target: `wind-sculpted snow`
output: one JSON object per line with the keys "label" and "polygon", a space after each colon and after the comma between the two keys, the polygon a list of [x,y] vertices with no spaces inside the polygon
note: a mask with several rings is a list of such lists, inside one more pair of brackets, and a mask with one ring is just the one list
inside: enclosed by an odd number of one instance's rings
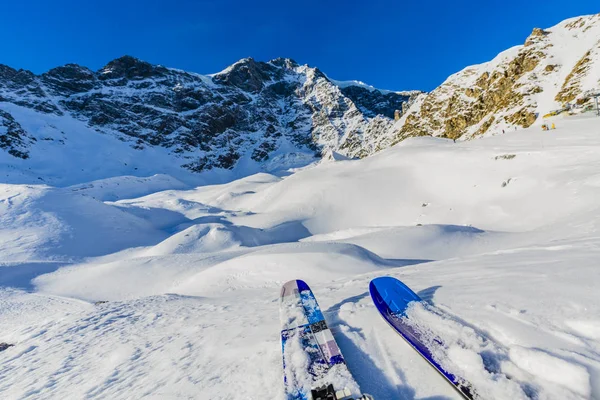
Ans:
{"label": "wind-sculpted snow", "polygon": [[370,300],[367,287],[372,277],[394,275],[415,290],[428,305],[412,309],[411,318],[428,337],[445,343],[437,355],[443,364],[468,379],[484,399],[594,399],[600,397],[600,304],[598,300],[600,245],[599,181],[600,147],[596,118],[561,118],[556,130],[547,132],[531,129],[459,144],[439,138],[413,138],[365,160],[340,159],[276,175],[260,173],[227,183],[196,186],[182,176],[161,176],[112,178],[56,187],[43,184],[0,184],[0,343],[14,344],[0,352],[0,397],[12,399],[99,398],[182,398],[213,399],[283,398],[279,308],[280,286],[291,279],[301,279],[310,284],[357,385],[377,399],[456,398],[455,391],[384,322]]}
{"label": "wind-sculpted snow", "polygon": [[115,208],[93,198],[67,189],[60,189],[44,186],[0,185],[0,250],[3,262],[44,260],[67,261],[84,257],[104,255],[131,247],[158,243],[166,238],[168,234],[154,228],[144,220]]}

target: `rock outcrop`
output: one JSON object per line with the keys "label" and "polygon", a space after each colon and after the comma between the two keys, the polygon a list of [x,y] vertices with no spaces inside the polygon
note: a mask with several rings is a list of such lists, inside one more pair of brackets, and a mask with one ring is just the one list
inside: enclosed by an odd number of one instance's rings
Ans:
{"label": "rock outcrop", "polygon": [[500,133],[508,129],[525,128],[541,120],[543,116],[553,111],[587,104],[590,91],[600,91],[600,14],[567,20],[552,28],[546,29],[535,28],[524,44],[505,51],[488,63],[469,67],[451,76],[440,86],[422,98],[396,123],[392,144],[412,136],[432,135],[454,139],[466,139],[481,135]]}

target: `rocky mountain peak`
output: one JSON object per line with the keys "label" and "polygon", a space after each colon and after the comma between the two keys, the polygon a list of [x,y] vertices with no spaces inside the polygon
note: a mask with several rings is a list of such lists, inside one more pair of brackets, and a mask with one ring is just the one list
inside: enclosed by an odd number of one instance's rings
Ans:
{"label": "rocky mountain peak", "polygon": [[281,58],[281,57],[269,61],[269,63],[278,67],[290,70],[291,70],[300,66],[299,65],[295,60],[288,58]]}
{"label": "rocky mountain peak", "polygon": [[167,74],[167,69],[161,66],[153,65],[147,62],[131,56],[126,55],[109,62],[108,64],[98,71],[99,79],[104,80],[116,79],[139,80],[145,79],[154,76],[161,76]]}
{"label": "rocky mountain peak", "polygon": [[544,30],[545,29],[538,28],[534,28],[532,32],[526,40],[524,46],[530,46],[535,44],[542,40],[543,40],[543,38],[549,34],[549,32]]}
{"label": "rocky mountain peak", "polygon": [[3,84],[10,87],[27,86],[35,80],[35,75],[31,71],[22,69],[17,70],[8,66],[0,64],[0,85]]}
{"label": "rocky mountain peak", "polygon": [[93,71],[85,67],[80,66],[76,64],[67,64],[63,66],[54,68],[41,75],[41,80],[56,93],[66,95],[85,92],[90,90],[97,86],[96,82],[97,79]]}
{"label": "rocky mountain peak", "polygon": [[264,83],[272,78],[273,71],[274,67],[267,63],[261,62],[257,62],[252,58],[246,58],[237,62],[223,71],[213,76],[213,82],[221,84],[236,87],[248,92],[256,93],[263,89]]}
{"label": "rocky mountain peak", "polygon": [[12,77],[18,72],[15,69],[3,64],[0,64],[0,80],[7,80],[12,79]]}

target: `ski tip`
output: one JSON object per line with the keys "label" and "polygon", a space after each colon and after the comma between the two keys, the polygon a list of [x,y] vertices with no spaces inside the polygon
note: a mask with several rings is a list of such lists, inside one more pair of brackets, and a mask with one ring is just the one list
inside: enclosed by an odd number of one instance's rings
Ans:
{"label": "ski tip", "polygon": [[369,287],[371,294],[375,291],[383,294],[387,292],[403,293],[404,297],[413,301],[423,301],[415,292],[402,282],[396,278],[388,276],[384,276],[382,277],[374,278],[370,283]]}
{"label": "ski tip", "polygon": [[307,283],[302,280],[298,279],[294,279],[287,282],[282,285],[282,289],[284,287],[296,287],[300,290],[310,290],[310,288]]}
{"label": "ski tip", "polygon": [[294,294],[296,292],[302,292],[307,290],[311,290],[307,283],[302,280],[290,280],[282,285],[280,293],[280,297],[282,298],[288,295]]}
{"label": "ski tip", "polygon": [[407,286],[396,278],[386,276],[373,279],[370,283],[369,290],[374,303],[380,312],[384,313],[389,312],[404,314],[409,304],[414,301],[419,302],[423,300]]}
{"label": "ski tip", "polygon": [[296,280],[297,285],[300,292],[307,290],[311,290],[307,283],[302,280]]}

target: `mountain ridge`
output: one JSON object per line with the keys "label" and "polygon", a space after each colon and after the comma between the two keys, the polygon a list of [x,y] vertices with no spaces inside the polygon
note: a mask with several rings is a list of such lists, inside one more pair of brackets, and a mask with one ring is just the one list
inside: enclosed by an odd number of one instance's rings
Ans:
{"label": "mountain ridge", "polygon": [[[57,67],[39,75],[0,64],[0,150],[0,164],[35,175],[48,182],[43,171],[36,169],[35,161],[52,140],[67,146],[78,133],[71,131],[72,120],[83,123],[85,128],[114,138],[114,151],[105,150],[104,160],[118,153],[122,165],[137,166],[127,174],[165,173],[151,164],[171,164],[193,172],[239,170],[239,175],[301,167],[322,158],[364,158],[412,136],[436,136],[457,141],[540,125],[558,113],[590,111],[593,107],[592,95],[600,91],[600,14],[569,18],[551,28],[535,28],[522,44],[503,51],[490,61],[467,67],[451,76],[432,92],[380,90],[359,81],[335,81],[317,68],[299,64],[290,58],[278,58],[265,62],[246,57],[215,74],[203,75],[149,63],[131,56],[124,56],[111,61],[97,71],[73,63]],[[50,115],[67,118],[64,128],[57,129]],[[148,161],[149,153],[162,155],[162,162]],[[92,170],[103,166],[85,164],[72,168]],[[35,112],[37,124],[30,124],[31,115],[28,110]],[[72,153],[86,152],[85,148],[72,148]],[[57,156],[68,158],[69,154],[56,150]]]}
{"label": "mountain ridge", "polygon": [[[278,58],[265,63],[246,57],[217,74],[203,75],[151,64],[131,56],[124,56],[111,61],[96,72],[73,63],[58,67],[39,75],[5,66],[0,66],[0,108],[9,113],[1,104],[8,103],[31,109],[42,114],[69,115],[101,133],[116,134],[121,141],[133,142],[132,147],[141,151],[148,146],[163,146],[185,168],[198,172],[215,168],[231,169],[244,157],[261,164],[276,155],[278,150],[319,156],[334,151],[349,157],[363,157],[374,152],[379,139],[392,126],[395,110],[402,110],[402,104],[412,102],[421,92],[398,93],[349,85],[339,87],[317,68],[301,65],[290,59]],[[7,137],[0,144],[12,156],[26,159],[33,144],[24,140],[26,130],[14,116],[3,115],[4,126],[14,126],[1,137]]]}
{"label": "mountain ridge", "polygon": [[500,53],[491,61],[467,67],[447,78],[445,82],[424,97],[395,125],[392,144],[413,136],[437,136],[453,139],[468,139],[483,135],[492,135],[515,129],[520,129],[545,122],[543,117],[556,111],[579,111],[589,110],[593,107],[591,94],[600,92],[600,40],[600,13],[567,19],[550,28],[534,28],[522,45],[515,46]]}

